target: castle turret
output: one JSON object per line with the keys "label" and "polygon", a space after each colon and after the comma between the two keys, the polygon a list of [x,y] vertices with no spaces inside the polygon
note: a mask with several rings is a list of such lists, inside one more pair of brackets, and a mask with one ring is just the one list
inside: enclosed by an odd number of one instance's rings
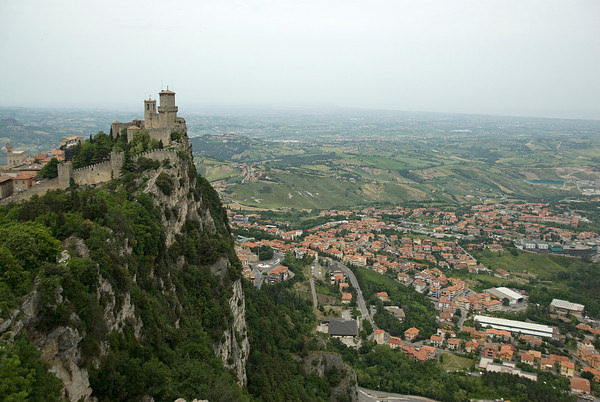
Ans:
{"label": "castle turret", "polygon": [[71,162],[65,162],[67,163],[57,165],[58,175],[59,188],[68,188],[70,185],[70,181],[73,174],[73,166]]}
{"label": "castle turret", "polygon": [[111,125],[111,131],[110,133],[113,139],[119,136],[120,134],[121,129],[123,128],[123,124],[122,123],[118,121],[114,121]]}
{"label": "castle turret", "polygon": [[160,124],[161,127],[170,127],[174,125],[177,114],[178,108],[175,104],[175,92],[171,91],[167,89],[160,92],[159,95],[160,101],[160,105],[158,108]]}
{"label": "castle turret", "polygon": [[156,107],[156,100],[149,99],[144,101],[144,128],[147,129],[155,128],[159,127],[159,121],[157,112]]}

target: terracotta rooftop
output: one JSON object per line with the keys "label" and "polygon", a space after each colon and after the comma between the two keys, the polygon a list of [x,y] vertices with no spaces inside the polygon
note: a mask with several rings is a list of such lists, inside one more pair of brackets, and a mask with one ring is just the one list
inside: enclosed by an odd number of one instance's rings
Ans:
{"label": "terracotta rooftop", "polygon": [[591,388],[589,380],[579,377],[572,377],[571,380],[571,388],[574,389],[590,392]]}

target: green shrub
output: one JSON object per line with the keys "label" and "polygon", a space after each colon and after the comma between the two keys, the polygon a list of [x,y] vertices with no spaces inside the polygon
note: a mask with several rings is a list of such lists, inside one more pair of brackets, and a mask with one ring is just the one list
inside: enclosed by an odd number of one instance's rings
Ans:
{"label": "green shrub", "polygon": [[160,162],[155,160],[143,157],[139,157],[137,161],[137,170],[140,172],[151,169],[155,170],[159,168],[160,166]]}
{"label": "green shrub", "polygon": [[165,172],[161,172],[158,176],[155,182],[157,186],[161,191],[164,195],[169,196],[173,193],[174,189],[174,182],[172,178],[167,174]]}

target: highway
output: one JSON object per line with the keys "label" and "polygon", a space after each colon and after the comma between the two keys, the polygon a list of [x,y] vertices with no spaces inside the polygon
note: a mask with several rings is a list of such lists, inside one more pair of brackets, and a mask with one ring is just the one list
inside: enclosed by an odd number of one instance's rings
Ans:
{"label": "highway", "polygon": [[370,323],[373,329],[373,330],[377,329],[368,310],[363,297],[362,292],[360,288],[357,280],[354,274],[351,269],[344,265],[336,261],[332,261],[332,268],[341,270],[342,272],[350,278],[351,285],[356,289],[357,293],[357,304],[362,315],[362,317],[367,319]]}

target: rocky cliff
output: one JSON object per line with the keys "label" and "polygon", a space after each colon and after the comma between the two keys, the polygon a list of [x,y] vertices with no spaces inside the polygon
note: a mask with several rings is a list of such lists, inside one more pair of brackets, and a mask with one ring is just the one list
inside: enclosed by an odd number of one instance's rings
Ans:
{"label": "rocky cliff", "polygon": [[[62,243],[61,253],[29,274],[36,279],[17,307],[0,319],[0,334],[7,343],[24,335],[40,350],[51,371],[62,381],[65,396],[70,400],[127,399],[145,396],[167,398],[174,396],[211,396],[211,392],[224,392],[214,382],[220,381],[222,388],[229,384],[226,371],[221,374],[204,345],[211,345],[212,351],[239,385],[245,386],[249,347],[245,316],[245,301],[239,273],[240,267],[234,253],[225,214],[215,192],[206,181],[196,175],[188,142],[185,136],[175,145],[176,151],[150,153],[119,180],[102,187],[52,194],[12,208],[23,215],[31,213],[32,203],[41,204],[37,216],[31,216],[32,220],[47,215],[48,231]],[[121,381],[145,380],[141,385],[125,384],[120,394],[105,386],[108,379],[118,381],[117,374]],[[215,372],[203,381],[199,377],[187,389],[185,384],[195,372],[210,373]],[[157,387],[155,375],[163,376],[166,380]],[[176,375],[182,376],[176,387],[171,378]],[[55,203],[62,205],[64,209],[56,212]]]}

